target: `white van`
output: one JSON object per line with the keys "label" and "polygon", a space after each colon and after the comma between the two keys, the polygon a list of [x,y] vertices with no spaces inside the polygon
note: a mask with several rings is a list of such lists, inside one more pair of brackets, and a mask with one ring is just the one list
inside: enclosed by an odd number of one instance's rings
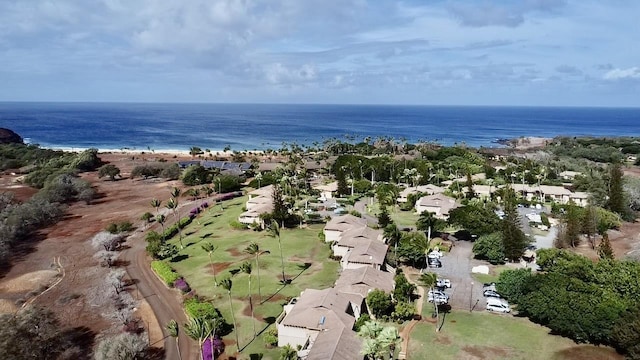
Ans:
{"label": "white van", "polygon": [[497,298],[487,298],[487,303],[486,310],[488,311],[504,313],[509,313],[510,309],[509,304],[505,301],[501,299]]}

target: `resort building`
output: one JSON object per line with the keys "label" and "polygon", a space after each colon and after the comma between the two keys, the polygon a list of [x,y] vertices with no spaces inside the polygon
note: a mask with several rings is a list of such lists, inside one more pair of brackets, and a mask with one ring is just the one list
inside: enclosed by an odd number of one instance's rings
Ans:
{"label": "resort building", "polygon": [[335,196],[332,195],[337,191],[338,185],[337,181],[335,181],[327,184],[317,185],[313,186],[313,189],[320,191],[320,197],[321,201],[326,201],[327,199],[331,199]]}
{"label": "resort building", "polygon": [[444,193],[445,189],[432,184],[426,184],[428,185],[423,185],[412,187],[408,187],[402,190],[399,194],[397,201],[399,203],[404,203],[408,201],[407,199],[410,194],[423,194],[428,195],[439,194]]}
{"label": "resort building", "polygon": [[339,237],[332,247],[333,255],[337,257],[344,257],[350,249],[352,249],[358,245],[370,241],[377,241],[383,244],[384,240],[382,231],[372,229],[366,226],[355,226],[350,229],[343,232]]}
{"label": "resort building", "polygon": [[[360,315],[364,300],[359,296],[351,296],[341,293],[333,288],[323,290],[309,289],[304,290],[299,297],[291,300],[284,308],[283,314],[277,319],[278,341],[278,347],[289,345],[295,348],[300,346],[304,355],[309,359],[352,359],[359,358],[359,352],[361,348],[361,343],[352,329],[356,320]],[[347,353],[337,354],[334,349],[328,349],[320,344],[331,345],[340,348]]]}
{"label": "resort building", "polygon": [[352,214],[346,214],[344,215],[338,216],[331,219],[325,226],[323,230],[326,242],[331,242],[338,241],[342,233],[353,228],[358,227],[367,227],[367,222],[365,219],[351,215]]}
{"label": "resort building", "polygon": [[437,218],[446,219],[448,218],[449,211],[460,206],[456,199],[450,197],[443,194],[436,194],[432,195],[426,196],[420,198],[415,204],[415,208],[418,214],[426,211],[433,213]]}
{"label": "resort building", "polygon": [[379,270],[372,267],[359,267],[361,268],[350,269],[346,269],[342,271],[334,287],[337,290],[343,293],[352,294],[356,294],[365,299],[368,294],[374,289],[379,289],[388,293],[393,291],[395,286],[393,273]]}
{"label": "resort building", "polygon": [[364,267],[371,267],[375,269],[382,270],[385,266],[385,262],[388,246],[382,242],[374,240],[362,240],[354,247],[348,250],[341,260],[341,265],[342,269],[354,269]]}

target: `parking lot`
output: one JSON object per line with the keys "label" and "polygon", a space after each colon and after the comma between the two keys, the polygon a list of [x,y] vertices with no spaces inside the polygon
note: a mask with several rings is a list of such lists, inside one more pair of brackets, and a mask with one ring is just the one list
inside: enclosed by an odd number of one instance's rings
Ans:
{"label": "parking lot", "polygon": [[445,292],[450,296],[449,304],[453,309],[463,310],[484,311],[486,304],[485,298],[482,293],[482,283],[479,283],[472,278],[471,271],[472,267],[485,264],[484,262],[472,259],[472,251],[473,243],[466,241],[456,241],[454,246],[451,251],[440,259],[442,266],[441,268],[430,268],[426,271],[437,273],[439,278],[446,278],[451,280],[452,287]]}

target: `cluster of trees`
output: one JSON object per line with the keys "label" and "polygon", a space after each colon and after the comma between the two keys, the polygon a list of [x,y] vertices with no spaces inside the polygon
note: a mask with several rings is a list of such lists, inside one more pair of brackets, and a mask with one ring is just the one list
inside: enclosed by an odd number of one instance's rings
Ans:
{"label": "cluster of trees", "polygon": [[135,178],[140,177],[144,178],[157,177],[170,180],[177,180],[180,176],[181,172],[179,167],[177,163],[157,162],[152,163],[147,163],[143,165],[136,166],[131,172],[131,178]]}
{"label": "cluster of trees", "polygon": [[[95,170],[101,163],[97,155],[97,150],[90,149],[80,153],[73,153],[53,152],[49,150],[42,150],[32,145],[0,145],[0,153],[8,154],[17,162],[12,165],[32,166],[31,170],[25,178],[26,183],[40,190],[30,199],[21,203],[15,201],[12,194],[6,193],[0,194],[0,262],[4,262],[11,256],[13,247],[38,229],[56,222],[61,218],[65,211],[65,204],[76,201],[83,201],[90,203],[95,196],[95,191],[88,182],[76,176],[78,172]],[[18,155],[20,149],[25,151],[23,155]]]}
{"label": "cluster of trees", "polygon": [[614,163],[622,161],[624,155],[633,154],[640,155],[640,145],[637,138],[629,137],[603,138],[593,138],[585,137],[577,138],[561,137],[556,139],[548,148],[555,154],[559,156],[565,156],[575,158],[582,158],[597,162],[606,163]]}
{"label": "cluster of trees", "polygon": [[415,314],[415,306],[413,302],[415,296],[416,286],[408,281],[400,269],[394,277],[395,287],[391,293],[386,293],[379,289],[372,290],[368,295],[366,301],[368,307],[371,312],[377,319],[386,320],[404,321],[412,318]]}
{"label": "cluster of trees", "polygon": [[22,360],[33,359],[43,359],[76,360],[89,359],[89,355],[77,341],[92,340],[89,329],[77,328],[63,328],[59,321],[51,311],[38,307],[27,307],[13,314],[0,314],[0,353],[4,359]]}
{"label": "cluster of trees", "polygon": [[640,308],[637,304],[637,300],[640,296],[640,284],[637,280],[640,275],[640,263],[633,261],[621,261],[610,259],[604,259],[595,263],[587,258],[564,250],[552,249],[538,250],[537,262],[543,271],[536,274],[531,273],[528,269],[508,270],[501,273],[496,289],[511,302],[517,304],[518,314],[529,317],[533,321],[549,327],[554,333],[568,337],[579,343],[586,343],[611,345],[630,358],[640,358]]}
{"label": "cluster of trees", "polygon": [[499,219],[495,228],[500,230],[490,233],[486,233],[491,230],[487,227],[482,229],[484,235],[480,236],[474,244],[473,249],[476,258],[484,259],[495,264],[500,263],[504,263],[505,260],[516,261],[520,259],[524,253],[526,247],[530,241],[523,232],[520,227],[519,215],[517,209],[515,194],[511,188],[507,187],[504,192],[503,207],[504,215],[503,219]]}

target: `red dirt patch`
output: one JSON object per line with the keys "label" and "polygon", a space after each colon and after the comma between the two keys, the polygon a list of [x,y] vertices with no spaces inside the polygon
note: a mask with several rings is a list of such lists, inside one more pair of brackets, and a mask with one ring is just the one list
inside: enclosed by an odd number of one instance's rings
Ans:
{"label": "red dirt patch", "polygon": [[[213,269],[214,267],[215,271],[216,276],[229,267],[232,263],[230,262],[217,262],[213,264]],[[213,276],[214,275],[209,264],[207,264],[205,270],[207,273]]]}
{"label": "red dirt patch", "polygon": [[446,345],[451,345],[452,343],[451,339],[447,336],[439,334],[434,342],[439,344]]}
{"label": "red dirt patch", "polygon": [[506,358],[509,356],[509,352],[507,349],[495,347],[475,346],[464,346],[461,350],[470,355],[475,359],[483,359]]}
{"label": "red dirt patch", "polygon": [[234,257],[238,257],[243,255],[242,251],[241,253],[237,248],[229,248],[225,250],[230,254],[230,255]]}
{"label": "red dirt patch", "polygon": [[554,358],[564,360],[591,360],[608,359],[613,360],[624,359],[624,357],[613,350],[613,349],[605,347],[598,347],[587,345],[579,345],[557,352]]}

